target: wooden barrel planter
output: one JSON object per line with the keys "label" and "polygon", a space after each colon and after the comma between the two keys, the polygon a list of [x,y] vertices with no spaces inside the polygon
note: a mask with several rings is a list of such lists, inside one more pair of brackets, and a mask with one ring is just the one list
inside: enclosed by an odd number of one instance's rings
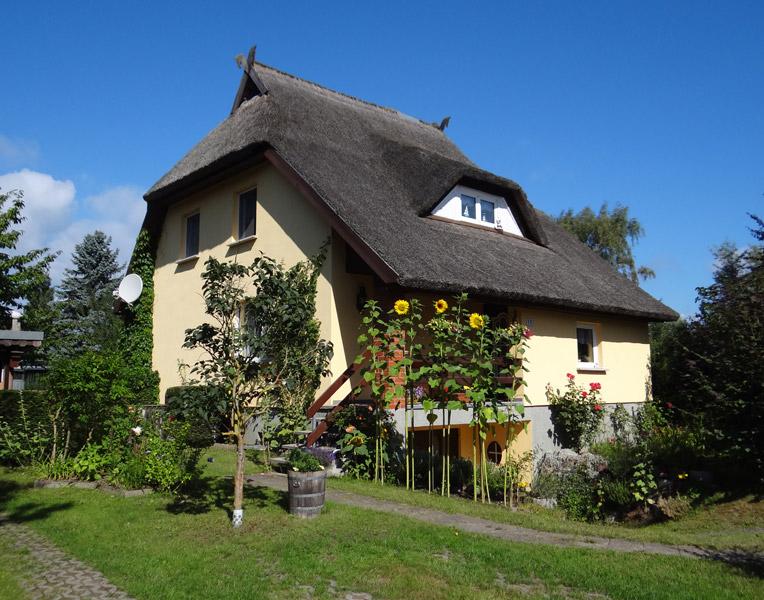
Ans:
{"label": "wooden barrel planter", "polygon": [[289,512],[301,518],[315,518],[320,514],[325,502],[326,471],[300,472],[289,470],[288,475],[288,486]]}

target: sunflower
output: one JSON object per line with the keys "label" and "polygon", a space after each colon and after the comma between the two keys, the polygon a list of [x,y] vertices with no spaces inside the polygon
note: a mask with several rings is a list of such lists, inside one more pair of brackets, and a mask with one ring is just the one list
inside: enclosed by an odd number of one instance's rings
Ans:
{"label": "sunflower", "polygon": [[406,315],[409,311],[410,306],[408,301],[402,299],[398,299],[394,304],[394,310],[397,314],[401,316]]}
{"label": "sunflower", "polygon": [[436,313],[441,314],[447,310],[448,308],[448,303],[443,299],[439,299],[434,303]]}
{"label": "sunflower", "polygon": [[476,313],[472,313],[469,318],[469,323],[471,328],[476,329],[482,329],[485,324],[485,319],[483,315]]}

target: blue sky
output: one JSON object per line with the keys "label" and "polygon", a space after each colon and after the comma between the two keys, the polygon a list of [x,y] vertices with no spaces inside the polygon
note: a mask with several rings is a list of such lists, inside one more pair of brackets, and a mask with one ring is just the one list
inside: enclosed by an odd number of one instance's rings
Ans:
{"label": "blue sky", "polygon": [[[710,248],[725,241],[749,244],[747,212],[764,213],[764,45],[761,41],[764,2],[629,2],[365,3],[239,2],[148,2],[10,3],[3,7],[3,34],[0,38],[0,187],[26,186],[28,203],[27,244],[44,243],[68,252],[87,230],[101,226],[127,255],[142,215],[141,194],[210,129],[227,116],[240,76],[233,58],[256,42],[261,61],[328,86],[434,122],[450,114],[449,136],[480,166],[520,182],[535,206],[555,215],[564,209],[622,203],[644,224],[647,234],[636,248],[639,261],[654,268],[659,276],[644,287],[685,315],[694,312],[695,287],[710,282],[713,264]],[[56,275],[65,265],[65,257],[56,264]]]}

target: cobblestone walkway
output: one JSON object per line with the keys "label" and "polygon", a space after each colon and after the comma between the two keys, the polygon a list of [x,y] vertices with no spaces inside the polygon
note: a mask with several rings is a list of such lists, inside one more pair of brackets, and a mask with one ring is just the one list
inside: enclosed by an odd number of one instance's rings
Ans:
{"label": "cobblestone walkway", "polygon": [[[485,519],[377,499],[368,496],[336,490],[327,490],[326,495],[327,500],[349,505],[398,515],[437,525],[446,526],[466,532],[477,533],[515,542],[542,544],[565,547],[588,548],[621,552],[632,552],[690,557],[694,558],[711,557],[710,552],[690,546],[675,546],[662,544],[592,536],[581,536],[542,531],[493,521]],[[249,484],[270,487],[284,492],[287,488],[287,478],[283,475],[272,473],[254,475],[247,480]]]}
{"label": "cobblestone walkway", "polygon": [[25,525],[11,522],[0,516],[0,536],[7,546],[18,551],[19,560],[24,564],[17,565],[23,574],[20,584],[32,600],[85,600],[131,600],[131,597],[109,582],[102,574],[78,560],[71,557],[58,548],[54,544]]}

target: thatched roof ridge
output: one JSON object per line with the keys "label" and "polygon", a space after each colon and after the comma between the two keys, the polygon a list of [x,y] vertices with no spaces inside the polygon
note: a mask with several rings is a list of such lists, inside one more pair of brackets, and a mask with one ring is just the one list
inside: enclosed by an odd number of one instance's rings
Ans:
{"label": "thatched roof ridge", "polygon": [[[348,96],[256,62],[253,66],[268,91],[242,101],[229,117],[216,127],[145,194],[149,203],[171,198],[191,185],[264,151],[274,153],[316,195],[325,210],[391,274],[385,280],[407,287],[445,292],[462,291],[524,303],[540,304],[660,320],[677,318],[673,311],[636,286],[544,214],[534,209],[517,183],[480,169],[437,127],[391,109]],[[478,227],[440,221],[429,217],[431,210],[458,182],[506,197],[527,239]]]}

